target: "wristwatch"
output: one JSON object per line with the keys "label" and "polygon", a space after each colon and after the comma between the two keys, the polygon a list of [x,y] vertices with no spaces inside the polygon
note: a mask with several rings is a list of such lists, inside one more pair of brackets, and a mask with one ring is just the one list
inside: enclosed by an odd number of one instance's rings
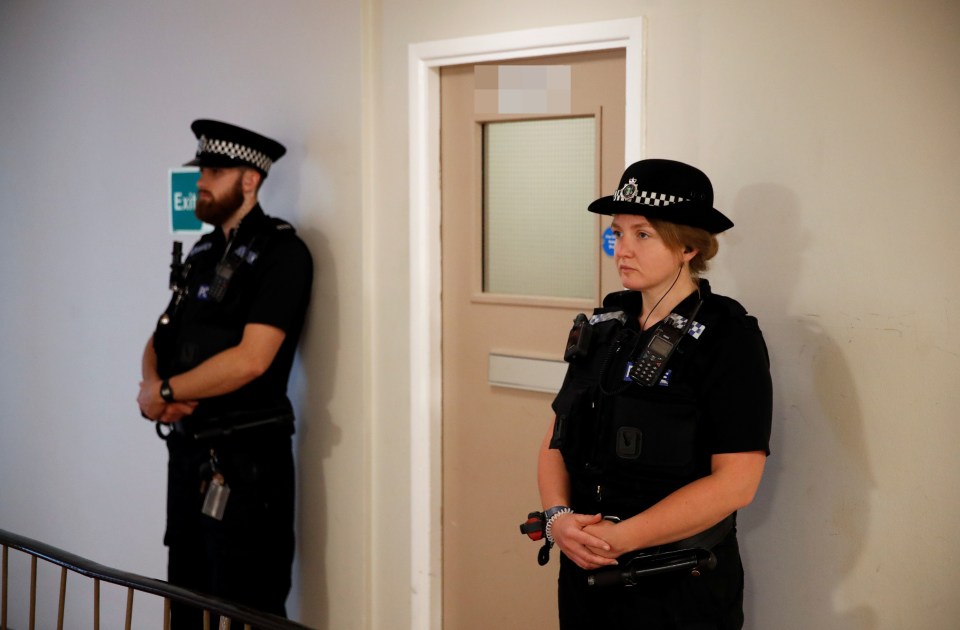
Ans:
{"label": "wristwatch", "polygon": [[168,379],[164,379],[161,383],[159,392],[162,399],[167,402],[171,403],[175,401],[174,395],[172,390]]}

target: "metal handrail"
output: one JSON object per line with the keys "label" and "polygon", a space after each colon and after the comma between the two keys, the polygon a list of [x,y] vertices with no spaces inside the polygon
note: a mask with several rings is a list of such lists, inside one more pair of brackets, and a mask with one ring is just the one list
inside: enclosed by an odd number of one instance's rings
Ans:
{"label": "metal handrail", "polygon": [[128,589],[126,617],[128,629],[132,615],[133,592],[138,591],[164,598],[164,629],[169,626],[170,602],[189,605],[205,611],[205,621],[211,613],[219,616],[221,628],[230,619],[263,630],[311,630],[306,626],[278,616],[262,612],[219,598],[199,593],[158,580],[104,566],[47,544],[0,529],[0,542],[2,549],[2,593],[0,605],[0,630],[6,630],[8,567],[8,548],[16,549],[31,556],[31,596],[30,623],[33,628],[35,616],[36,578],[36,563],[39,558],[61,567],[60,594],[60,608],[58,614],[58,626],[62,628],[67,570],[94,579],[95,615],[99,614],[99,581],[108,582]]}

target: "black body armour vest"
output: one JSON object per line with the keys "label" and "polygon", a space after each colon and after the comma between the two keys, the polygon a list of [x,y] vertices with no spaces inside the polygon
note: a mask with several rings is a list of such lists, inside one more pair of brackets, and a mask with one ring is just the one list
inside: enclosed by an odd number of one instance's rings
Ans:
{"label": "black body armour vest", "polygon": [[626,377],[628,366],[643,350],[653,330],[640,333],[637,319],[642,300],[637,292],[625,291],[608,295],[591,320],[590,344],[583,356],[572,358],[562,387],[552,405],[557,417],[550,447],[561,450],[571,482],[571,508],[580,513],[601,513],[626,518],[645,510],[679,488],[710,473],[711,453],[703,442],[700,428],[702,411],[697,401],[710,355],[710,336],[720,331],[727,316],[746,313],[734,300],[711,294],[707,281],[701,281],[700,290],[686,299],[673,311],[682,316],[692,312],[700,297],[704,300],[695,318],[694,334],[703,327],[700,338],[685,334],[667,363],[658,385],[642,386]]}
{"label": "black body armour vest", "polygon": [[[271,224],[246,234],[242,223],[234,238],[225,244],[223,237],[214,233],[206,235],[195,244],[184,263],[182,294],[178,299],[176,293],[158,322],[154,335],[154,347],[157,357],[157,369],[161,378],[168,378],[189,370],[211,357],[241,342],[252,297],[248,280],[262,253],[275,246],[285,237],[295,235],[294,227],[282,220],[267,216]],[[218,398],[206,400],[194,415],[198,417],[219,414],[227,410]],[[285,405],[285,398],[277,401],[264,401],[265,406]]]}

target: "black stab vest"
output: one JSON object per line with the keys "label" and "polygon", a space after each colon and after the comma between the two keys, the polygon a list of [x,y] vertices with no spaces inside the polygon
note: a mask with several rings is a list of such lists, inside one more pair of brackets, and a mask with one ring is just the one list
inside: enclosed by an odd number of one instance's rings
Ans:
{"label": "black stab vest", "polygon": [[[643,511],[681,487],[710,473],[711,455],[702,439],[701,422],[702,412],[699,393],[710,356],[710,334],[721,334],[725,318],[746,313],[736,301],[710,293],[708,282],[701,281],[701,293],[704,303],[695,319],[706,327],[700,339],[685,335],[667,364],[669,385],[642,386],[624,379],[627,362],[639,354],[652,332],[639,333],[639,294],[627,291],[607,295],[602,308],[595,309],[594,316],[624,311],[626,322],[613,318],[593,324],[591,344],[586,356],[571,361],[564,383],[552,405],[557,417],[550,447],[561,450],[571,482],[571,506],[575,511],[629,517]],[[692,308],[695,293],[674,310],[681,315]]]}

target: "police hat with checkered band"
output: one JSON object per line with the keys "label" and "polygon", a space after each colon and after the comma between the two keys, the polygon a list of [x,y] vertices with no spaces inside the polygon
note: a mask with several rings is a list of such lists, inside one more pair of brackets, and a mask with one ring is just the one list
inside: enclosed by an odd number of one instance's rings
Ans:
{"label": "police hat with checkered band", "polygon": [[285,147],[276,141],[249,130],[231,124],[213,120],[201,119],[193,122],[191,128],[198,140],[195,158],[184,166],[217,167],[252,167],[266,177],[272,164],[286,153]]}
{"label": "police hat with checkered band", "polygon": [[734,226],[731,220],[713,207],[713,189],[710,181],[704,173],[696,168],[681,162],[661,159],[647,159],[632,164],[624,172],[617,190],[613,195],[600,198],[590,204],[588,208],[591,212],[608,215],[621,214],[632,214],[700,228],[714,234],[722,232]]}

